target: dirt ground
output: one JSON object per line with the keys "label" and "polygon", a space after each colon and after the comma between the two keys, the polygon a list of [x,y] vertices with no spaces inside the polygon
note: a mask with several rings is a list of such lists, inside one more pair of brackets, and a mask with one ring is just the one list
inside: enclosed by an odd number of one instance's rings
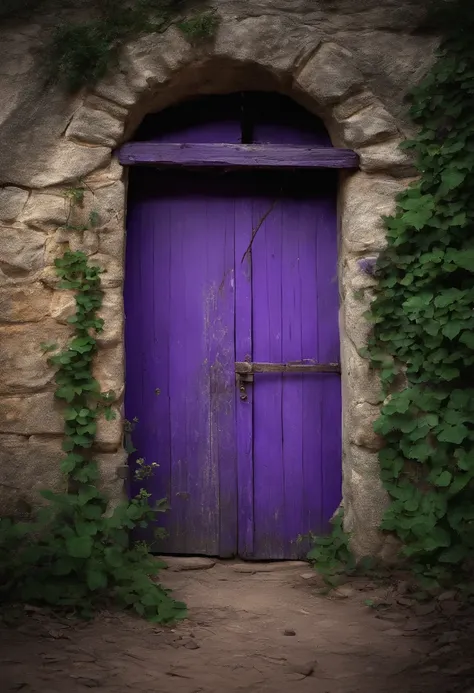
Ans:
{"label": "dirt ground", "polygon": [[[320,593],[318,578],[312,578],[307,565],[299,563],[273,564],[215,563],[206,559],[174,559],[162,579],[189,606],[189,619],[172,628],[157,627],[125,614],[102,613],[92,624],[55,618],[42,610],[27,607],[24,616],[12,626],[0,625],[0,690],[28,693],[78,693],[87,688],[99,688],[106,693],[222,693],[237,691],[275,693],[412,693],[460,691],[474,693],[473,667],[460,652],[458,643],[462,628],[458,609],[453,602],[440,623],[438,607],[426,606],[417,612],[403,605],[394,608],[393,587],[380,588],[365,581],[355,581],[339,589],[331,598]],[[389,607],[374,610],[365,604],[365,599],[374,598],[376,604],[384,605],[384,589]],[[472,632],[468,644],[472,650]]]}

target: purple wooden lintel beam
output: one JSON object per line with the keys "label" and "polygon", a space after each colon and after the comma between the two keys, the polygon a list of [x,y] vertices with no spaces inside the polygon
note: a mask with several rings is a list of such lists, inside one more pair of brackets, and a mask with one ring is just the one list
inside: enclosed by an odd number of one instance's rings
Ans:
{"label": "purple wooden lintel beam", "polygon": [[328,147],[263,144],[258,145],[193,143],[182,144],[146,142],[130,142],[122,146],[118,151],[119,162],[123,165],[152,165],[162,167],[211,168],[222,167],[232,169],[248,168],[261,169],[286,168],[305,169],[331,168],[336,169],[358,169],[359,157],[353,150]]}

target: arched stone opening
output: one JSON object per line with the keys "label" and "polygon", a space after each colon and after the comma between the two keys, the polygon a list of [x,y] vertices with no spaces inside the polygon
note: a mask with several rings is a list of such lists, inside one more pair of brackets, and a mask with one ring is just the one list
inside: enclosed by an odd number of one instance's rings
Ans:
{"label": "arched stone opening", "polygon": [[[386,500],[380,481],[377,451],[379,443],[371,427],[377,415],[380,393],[377,378],[359,352],[366,342],[369,327],[363,318],[375,280],[371,274],[372,260],[385,244],[381,215],[391,213],[396,193],[405,187],[413,171],[409,159],[398,149],[403,129],[372,91],[348,50],[331,41],[319,42],[306,33],[304,40],[282,26],[268,34],[258,21],[239,32],[232,23],[223,23],[213,46],[196,50],[172,27],[163,36],[145,36],[126,47],[119,67],[98,85],[76,101],[66,128],[32,165],[26,178],[12,165],[10,184],[0,192],[0,200],[8,210],[4,215],[12,245],[17,243],[21,229],[23,247],[28,246],[27,279],[40,287],[48,313],[47,324],[33,322],[2,344],[6,354],[43,341],[43,333],[60,332],[72,307],[72,297],[55,290],[54,258],[68,242],[73,249],[82,249],[106,270],[104,277],[105,300],[103,314],[106,326],[96,367],[103,388],[116,390],[118,410],[123,399],[123,318],[122,295],[126,174],[112,153],[116,147],[131,138],[145,115],[201,94],[217,94],[253,89],[284,93],[323,120],[335,146],[353,149],[360,155],[360,172],[341,175],[339,195],[340,250],[339,263],[341,356],[343,391],[343,494],[346,528],[353,533],[353,547],[358,554],[383,552],[385,546],[377,529]],[[36,368],[42,373],[27,384],[7,374],[3,388],[4,406],[11,414],[2,431],[4,448],[11,451],[26,445],[19,457],[44,455],[51,485],[55,485],[52,470],[60,454],[61,420],[53,405],[52,376],[36,353],[25,355],[19,369],[26,376]],[[65,221],[63,190],[80,178],[87,184],[84,212],[95,208],[99,213],[102,225],[89,233],[65,233],[60,227]],[[102,451],[104,478],[113,495],[119,494],[122,484],[115,471],[124,463],[119,423],[102,423],[97,442]],[[7,292],[21,302],[24,291],[21,272],[7,276]],[[32,500],[30,492],[19,491]]]}

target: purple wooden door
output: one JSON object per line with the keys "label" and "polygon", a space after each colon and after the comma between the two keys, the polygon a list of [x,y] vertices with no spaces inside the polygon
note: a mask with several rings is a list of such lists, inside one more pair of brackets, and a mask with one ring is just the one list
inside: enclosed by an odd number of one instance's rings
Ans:
{"label": "purple wooden door", "polygon": [[[252,251],[237,270],[236,323],[237,361],[245,361],[250,354],[253,362],[280,364],[295,362],[326,364],[339,362],[338,307],[338,290],[336,274],[337,240],[334,194],[322,176],[302,177],[286,182],[276,179],[264,185],[256,183],[257,194],[246,201],[239,219],[236,241],[237,255],[241,257],[251,240],[252,230],[259,227],[252,244]],[[237,402],[240,492],[239,523],[239,555],[267,559],[298,557],[302,549],[294,543],[298,534],[324,530],[340,499],[341,474],[340,377],[337,373],[314,373],[296,374],[256,373],[252,384],[247,386],[247,400]]]}
{"label": "purple wooden door", "polygon": [[[126,316],[126,418],[139,418],[132,438],[139,456],[160,465],[147,487],[155,500],[168,497],[172,509],[158,520],[170,535],[154,549],[166,553],[230,556],[258,559],[298,558],[305,554],[305,546],[295,543],[299,533],[324,532],[341,496],[341,415],[339,375],[330,373],[256,374],[247,387],[247,399],[241,400],[236,386],[235,361],[283,363],[291,361],[325,363],[339,362],[337,262],[336,181],[330,172],[295,174],[168,173],[137,169],[131,176],[128,213],[125,304]],[[177,140],[172,130],[159,137],[168,141],[240,141],[231,117],[218,130],[184,128]],[[278,128],[264,119],[253,131],[253,142],[280,141],[302,144],[314,142],[314,133],[300,130],[296,138],[289,128]],[[132,484],[132,494],[144,484]]]}
{"label": "purple wooden door", "polygon": [[[323,531],[340,498],[340,383],[338,374],[257,374],[247,388],[248,400],[240,400],[235,383],[234,362],[250,359],[255,362],[313,361],[324,364],[339,361],[337,264],[335,202],[321,176],[282,183],[281,176],[210,176],[144,172],[133,184],[128,220],[126,303],[127,385],[126,418],[139,418],[133,438],[139,455],[160,465],[148,487],[156,499],[168,496],[172,509],[163,519],[170,538],[159,547],[161,551],[268,559],[298,557],[302,549],[294,542],[300,532]],[[257,227],[250,253],[246,252]]]}

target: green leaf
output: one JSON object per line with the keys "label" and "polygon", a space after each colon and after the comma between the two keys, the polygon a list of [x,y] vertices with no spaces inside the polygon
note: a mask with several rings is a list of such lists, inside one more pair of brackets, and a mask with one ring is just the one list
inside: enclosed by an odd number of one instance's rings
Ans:
{"label": "green leaf", "polygon": [[434,371],[444,380],[449,381],[456,379],[460,376],[460,372],[458,368],[451,367],[444,365]]}
{"label": "green leaf", "polygon": [[446,337],[451,340],[455,338],[459,333],[463,327],[463,323],[459,321],[455,321],[451,320],[442,327],[442,334]]}
{"label": "green leaf", "polygon": [[87,569],[86,578],[87,584],[89,589],[93,591],[106,588],[108,583],[107,574],[101,570],[98,567]]}
{"label": "green leaf", "polygon": [[66,541],[66,547],[69,555],[73,558],[88,558],[91,556],[93,545],[93,539],[89,536],[76,536],[72,537]]}
{"label": "green leaf", "polygon": [[74,529],[79,536],[95,536],[99,530],[99,526],[97,522],[89,520],[87,517],[85,521],[80,521],[76,522]]}
{"label": "green leaf", "polygon": [[473,349],[474,351],[474,332],[470,330],[468,331],[463,331],[460,336],[459,341],[469,347],[469,349]]}
{"label": "green leaf", "polygon": [[434,304],[438,307],[446,307],[455,304],[465,296],[467,293],[456,288],[449,288],[451,289],[444,290],[438,295],[434,298]]}
{"label": "green leaf", "polygon": [[74,399],[76,395],[75,388],[69,385],[65,385],[56,389],[56,393],[55,391],[55,396],[60,399],[64,399],[66,402],[71,403]]}
{"label": "green leaf", "polygon": [[444,426],[441,431],[437,435],[437,437],[440,442],[454,443],[458,444],[463,442],[463,441],[468,435],[469,431],[464,424],[460,423],[461,424],[454,425]]}
{"label": "green leaf", "polygon": [[423,548],[428,551],[433,551],[443,547],[449,547],[451,543],[451,538],[449,534],[446,530],[441,527],[435,527],[430,534],[423,539],[422,544]]}
{"label": "green leaf", "polygon": [[454,479],[450,485],[449,492],[451,496],[452,496],[458,493],[462,490],[472,481],[473,477],[472,473],[462,474],[458,474],[454,476]]}
{"label": "green leaf", "polygon": [[115,547],[107,547],[104,552],[104,557],[106,562],[109,566],[113,568],[117,568],[121,567],[126,559],[124,556],[122,551]]}
{"label": "green leaf", "polygon": [[451,220],[451,226],[464,226],[466,223],[467,217],[466,212],[462,212],[454,216]]}
{"label": "green leaf", "polygon": [[71,453],[65,458],[61,462],[60,467],[62,474],[70,474],[76,467],[78,463],[77,460],[82,461],[82,457],[75,455]]}
{"label": "green leaf", "polygon": [[466,177],[466,173],[462,171],[453,168],[449,168],[443,172],[441,176],[441,184],[439,187],[437,192],[439,197],[443,197],[452,190],[458,187],[462,184]]}
{"label": "green leaf", "polygon": [[115,420],[117,417],[117,412],[110,407],[106,407],[104,410],[105,420],[110,421]]}
{"label": "green leaf", "polygon": [[445,563],[456,564],[461,562],[467,558],[469,553],[467,547],[461,544],[457,544],[449,548],[444,551],[439,555],[438,559],[441,563]]}
{"label": "green leaf", "polygon": [[474,273],[474,249],[470,249],[458,250],[450,249],[446,254],[445,259],[446,261],[454,264],[458,267],[469,271]]}
{"label": "green leaf", "polygon": [[90,504],[82,507],[81,511],[82,515],[85,519],[93,520],[97,520],[101,519],[104,511],[99,505],[94,505]]}
{"label": "green leaf", "polygon": [[430,476],[430,481],[439,487],[446,487],[450,485],[452,479],[452,475],[449,471],[445,470],[439,474],[436,472]]}

